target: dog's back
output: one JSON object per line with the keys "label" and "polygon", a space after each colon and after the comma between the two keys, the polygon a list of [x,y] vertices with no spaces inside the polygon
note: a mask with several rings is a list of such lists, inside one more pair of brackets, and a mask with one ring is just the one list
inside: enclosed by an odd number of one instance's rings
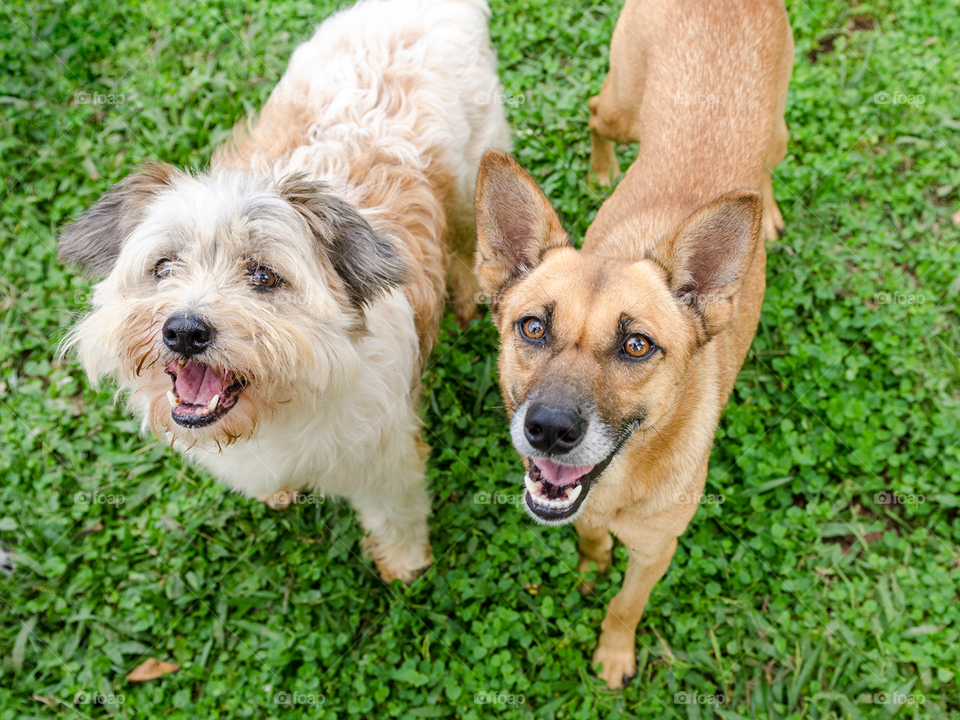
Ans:
{"label": "dog's back", "polygon": [[786,127],[783,119],[786,93],[793,62],[793,41],[783,3],[779,0],[740,3],[735,0],[662,2],[658,0],[629,0],[618,22],[611,46],[611,69],[600,95],[593,101],[591,126],[598,134],[624,142],[640,139],[641,152],[586,234],[584,249],[605,254],[641,253],[646,249],[631,246],[631,237],[660,238],[693,210],[725,192],[741,187],[764,191],[767,237],[771,236],[772,223],[782,224],[767,185],[770,170],[783,159],[786,149]]}

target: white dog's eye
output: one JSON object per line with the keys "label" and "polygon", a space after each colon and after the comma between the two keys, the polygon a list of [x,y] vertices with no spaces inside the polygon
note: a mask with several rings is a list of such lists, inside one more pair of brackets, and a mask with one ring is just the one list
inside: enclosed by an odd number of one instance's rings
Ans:
{"label": "white dog's eye", "polygon": [[154,273],[157,279],[163,279],[170,276],[173,269],[172,264],[172,260],[168,258],[164,258],[157,263],[154,269]]}
{"label": "white dog's eye", "polygon": [[261,266],[257,266],[250,271],[250,282],[259,289],[271,289],[276,287],[279,282],[279,278],[276,273],[268,268]]}

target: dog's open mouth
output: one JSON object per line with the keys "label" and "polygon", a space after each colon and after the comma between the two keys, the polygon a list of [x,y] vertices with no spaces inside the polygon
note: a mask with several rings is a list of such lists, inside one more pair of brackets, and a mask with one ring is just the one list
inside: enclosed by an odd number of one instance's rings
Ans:
{"label": "dog's open mouth", "polygon": [[571,520],[577,513],[590,490],[593,482],[609,463],[610,458],[597,465],[580,466],[576,467],[560,465],[548,459],[530,459],[529,468],[524,479],[526,488],[525,499],[528,508],[535,518],[547,524],[562,524]]}
{"label": "dog's open mouth", "polygon": [[173,389],[166,394],[171,406],[171,416],[176,423],[186,428],[199,428],[215,423],[234,407],[245,386],[245,381],[230,371],[219,371],[213,367],[191,360],[180,360],[169,363],[165,372],[173,378]]}

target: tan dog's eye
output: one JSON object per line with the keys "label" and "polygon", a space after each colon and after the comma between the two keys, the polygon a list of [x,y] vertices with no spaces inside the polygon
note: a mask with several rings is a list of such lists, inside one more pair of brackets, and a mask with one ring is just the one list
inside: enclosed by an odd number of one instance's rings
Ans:
{"label": "tan dog's eye", "polygon": [[522,321],[521,330],[525,337],[532,340],[539,340],[543,338],[545,334],[545,328],[541,320],[533,316]]}
{"label": "tan dog's eye", "polygon": [[635,334],[628,337],[625,342],[623,348],[625,353],[631,357],[636,358],[641,358],[647,356],[651,351],[653,347],[651,342],[643,335]]}
{"label": "tan dog's eye", "polygon": [[250,282],[256,287],[260,289],[271,289],[276,287],[279,282],[279,278],[274,271],[264,267],[259,266],[251,270],[250,275]]}
{"label": "tan dog's eye", "polygon": [[168,258],[164,258],[157,263],[154,269],[154,273],[157,279],[163,279],[169,277],[172,272],[172,260]]}

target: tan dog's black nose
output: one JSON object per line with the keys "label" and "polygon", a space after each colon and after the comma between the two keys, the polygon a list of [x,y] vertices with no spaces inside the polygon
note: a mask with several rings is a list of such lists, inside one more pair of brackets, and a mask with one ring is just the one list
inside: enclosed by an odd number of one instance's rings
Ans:
{"label": "tan dog's black nose", "polygon": [[552,454],[564,454],[574,449],[581,441],[586,429],[586,422],[576,408],[559,407],[537,402],[528,410],[524,425],[524,433],[527,440],[535,449]]}
{"label": "tan dog's black nose", "polygon": [[166,346],[172,350],[186,356],[192,356],[203,352],[209,346],[214,334],[214,329],[199,316],[194,314],[172,315],[165,323],[162,330],[163,339]]}

